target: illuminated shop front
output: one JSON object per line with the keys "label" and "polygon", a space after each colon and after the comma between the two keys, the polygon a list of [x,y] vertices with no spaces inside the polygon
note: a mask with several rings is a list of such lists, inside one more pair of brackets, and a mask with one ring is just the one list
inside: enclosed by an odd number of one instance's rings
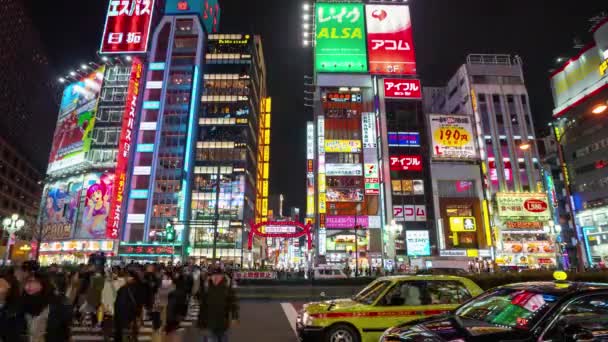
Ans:
{"label": "illuminated shop front", "polygon": [[594,264],[598,264],[603,263],[604,265],[608,264],[608,206],[606,205],[606,201],[598,201],[598,207],[590,208],[577,212],[576,216],[577,224],[582,228],[587,258]]}
{"label": "illuminated shop front", "polygon": [[91,254],[103,252],[109,258],[113,257],[117,253],[117,241],[108,240],[71,240],[67,241],[55,241],[43,242],[40,247],[39,262],[43,265],[49,265],[54,263],[59,264],[77,264],[86,263]]}
{"label": "illuminated shop front", "polygon": [[497,217],[495,218],[497,239],[496,263],[500,266],[511,266],[535,268],[542,267],[553,267],[556,263],[556,232],[552,224],[552,220],[546,193],[496,193],[496,206]]}

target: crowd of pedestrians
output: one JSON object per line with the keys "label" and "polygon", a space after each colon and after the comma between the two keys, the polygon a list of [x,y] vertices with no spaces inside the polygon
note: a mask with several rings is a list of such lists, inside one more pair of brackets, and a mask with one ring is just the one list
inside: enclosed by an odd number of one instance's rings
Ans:
{"label": "crowd of pedestrians", "polygon": [[199,313],[197,321],[197,332],[205,342],[224,342],[228,340],[227,332],[238,320],[239,309],[231,274],[218,264],[210,266],[149,264],[144,265],[134,263],[106,268],[105,260],[94,259],[87,265],[81,265],[71,270],[55,265],[45,268],[38,267],[36,263],[27,262],[18,267],[2,269],[0,273],[0,342],[71,342],[71,327],[75,325],[100,327],[105,341],[126,342],[136,341],[144,320],[152,321],[153,341],[179,341],[180,323],[188,317],[189,305],[195,301],[199,301]]}

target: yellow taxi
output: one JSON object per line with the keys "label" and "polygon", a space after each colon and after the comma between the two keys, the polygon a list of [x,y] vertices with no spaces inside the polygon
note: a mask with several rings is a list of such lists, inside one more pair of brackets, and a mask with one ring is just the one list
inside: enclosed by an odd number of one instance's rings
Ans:
{"label": "yellow taxi", "polygon": [[421,318],[447,313],[456,308],[464,302],[483,293],[482,289],[469,279],[456,276],[432,275],[412,275],[408,276],[395,276],[378,278],[350,299],[339,299],[305,304],[298,314],[296,323],[298,338],[302,341],[347,342],[376,342],[387,328]]}

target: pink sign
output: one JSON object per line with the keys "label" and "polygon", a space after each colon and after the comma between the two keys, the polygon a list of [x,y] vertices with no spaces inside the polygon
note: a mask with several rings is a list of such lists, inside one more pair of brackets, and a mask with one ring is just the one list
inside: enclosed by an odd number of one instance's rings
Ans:
{"label": "pink sign", "polygon": [[326,229],[354,229],[355,225],[359,225],[363,228],[369,228],[369,221],[368,216],[357,216],[355,221],[355,216],[326,216]]}

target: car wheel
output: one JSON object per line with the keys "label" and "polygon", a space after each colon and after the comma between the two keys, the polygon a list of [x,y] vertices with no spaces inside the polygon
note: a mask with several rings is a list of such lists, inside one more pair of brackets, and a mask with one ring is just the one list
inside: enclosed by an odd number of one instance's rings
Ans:
{"label": "car wheel", "polygon": [[331,327],[327,331],[325,335],[325,342],[359,342],[360,340],[359,336],[357,331],[351,327],[347,325],[342,324],[338,324]]}

